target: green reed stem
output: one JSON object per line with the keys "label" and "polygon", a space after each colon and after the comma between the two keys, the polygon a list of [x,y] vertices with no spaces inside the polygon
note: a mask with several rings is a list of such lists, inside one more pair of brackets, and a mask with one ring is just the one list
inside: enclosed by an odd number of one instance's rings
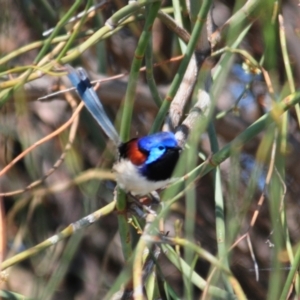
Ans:
{"label": "green reed stem", "polygon": [[292,264],[291,263],[291,268],[289,272],[288,276],[286,280],[280,297],[279,300],[284,300],[288,299],[288,296],[290,292],[292,286],[296,275],[297,275],[300,263],[300,245],[298,244],[297,250],[295,256],[295,258]]}
{"label": "green reed stem", "polygon": [[247,128],[229,143],[216,153],[212,155],[212,156],[209,160],[204,162],[183,177],[179,180],[170,186],[170,190],[176,189],[176,193],[165,193],[168,199],[174,196],[178,191],[178,186],[181,186],[185,181],[192,182],[199,176],[204,176],[228,158],[234,149],[240,149],[246,143],[255,137],[268,126],[273,123],[286,111],[295,105],[295,104],[300,102],[300,92],[295,92],[297,93],[292,94],[285,98],[282,102],[275,105],[273,109],[269,112],[265,114]]}
{"label": "green reed stem", "polygon": [[[137,83],[138,82],[139,72],[145,52],[148,42],[151,36],[151,29],[160,7],[160,2],[154,2],[151,6],[149,10],[149,14],[146,18],[146,20],[143,31],[141,35],[136,49],[129,76],[128,84],[123,105],[123,109],[120,132],[120,137],[122,141],[128,140],[130,136],[130,131],[132,115]],[[126,209],[127,202],[125,193],[123,191],[119,191],[117,199],[117,210],[124,213],[118,215],[118,220],[120,232],[120,236],[122,245],[123,253],[125,260],[128,260],[131,255],[131,247],[130,228],[127,222],[127,216],[124,212]]]}
{"label": "green reed stem", "polygon": [[49,38],[48,38],[40,51],[34,61],[34,64],[38,63],[47,53],[48,50],[51,45],[52,40],[58,35],[60,31],[63,27],[74,14],[79,7],[82,1],[80,0],[76,0],[74,4],[72,6],[68,11],[60,20],[57,24],[57,25],[54,29]]}
{"label": "green reed stem", "polygon": [[[217,166],[214,171],[214,186],[215,196],[214,194],[215,202],[215,206],[216,228],[216,233],[218,252],[218,257],[223,261],[225,266],[229,269],[228,252],[227,254],[226,234],[225,216],[224,209],[224,201],[222,189],[221,174],[220,166]],[[208,132],[211,148],[212,153],[218,153],[219,149],[217,137],[214,126],[211,121],[208,126]],[[230,292],[233,292],[232,288],[226,279],[225,284]],[[225,275],[223,278],[225,279]]]}
{"label": "green reed stem", "polygon": [[118,217],[118,227],[121,243],[122,251],[125,261],[129,261],[128,260],[132,255],[132,240],[130,230],[130,226],[128,223],[128,217],[126,209],[127,203],[127,196],[125,192],[119,188],[118,189],[116,203],[117,203],[116,207],[118,212],[117,219]]}
{"label": "green reed stem", "polygon": [[[167,254],[167,257],[178,270],[185,276],[189,278],[190,278],[191,282],[201,290],[203,290],[206,288],[207,282],[195,272],[191,270],[189,265],[180,257],[178,255],[172,247],[168,245],[162,243],[162,247],[163,251]],[[213,286],[209,286],[208,289],[208,294],[222,299],[231,299],[231,295],[227,292],[217,287]]]}
{"label": "green reed stem", "polygon": [[150,38],[145,53],[146,71],[146,75],[147,81],[151,94],[156,105],[159,107],[161,106],[162,100],[159,94],[154,77],[153,68],[153,58],[152,45],[152,41]]}
{"label": "green reed stem", "polygon": [[[178,25],[178,26],[183,27],[182,12],[181,4],[179,0],[172,0],[172,2],[174,10],[174,16],[175,20]],[[186,51],[186,45],[182,39],[180,39],[178,40],[181,51],[181,53],[185,53]],[[197,10],[194,10],[194,12],[198,12],[200,8],[199,6]],[[194,1],[192,2],[197,2],[198,4],[198,1]],[[199,4],[200,6],[200,1]]]}
{"label": "green reed stem", "polygon": [[150,132],[155,132],[159,130],[162,124],[171,102],[173,99],[183,79],[186,70],[190,60],[193,54],[201,33],[205,20],[212,3],[210,0],[204,0],[198,14],[196,23],[191,35],[186,51],[185,55],[173,80],[169,90],[162,104]]}
{"label": "green reed stem", "polygon": [[[279,33],[282,55],[285,67],[287,78],[289,84],[289,88],[291,93],[295,92],[295,84],[290,61],[287,48],[286,41],[286,37],[283,16],[279,15],[278,17],[279,21]],[[294,256],[290,237],[288,228],[287,221],[286,209],[282,209],[281,216],[282,223],[285,230],[285,242],[287,251],[289,258],[291,266],[294,261]],[[288,113],[285,113],[282,119],[282,131],[280,147],[280,153],[287,153],[288,129]],[[295,279],[295,288],[296,294],[299,298],[300,289],[299,288],[299,274],[296,274]],[[298,124],[300,124],[300,108],[299,104],[295,104],[295,109],[298,121]],[[282,178],[286,177],[285,176],[285,171],[286,170],[282,169]],[[285,207],[285,203],[281,203],[282,207]],[[284,199],[280,200],[283,201]]]}
{"label": "green reed stem", "polygon": [[2,290],[4,289],[0,290],[0,299],[5,300],[33,300],[32,298],[24,297],[26,296],[16,293],[6,290]]}
{"label": "green reed stem", "polygon": [[[77,9],[79,6],[81,2],[81,0],[77,0],[64,16],[62,18],[58,23],[48,39],[47,39],[42,48],[36,57],[33,64],[37,64],[46,54],[48,50],[51,45],[53,38],[58,34],[61,29],[65,24],[71,17]],[[21,86],[23,86],[30,76],[33,70],[34,69],[30,68],[22,74],[19,78],[19,81],[10,89],[4,90],[6,91],[1,91],[0,96],[0,106],[4,103],[11,97],[14,92],[18,90]]]}
{"label": "green reed stem", "polygon": [[151,36],[151,29],[160,7],[160,2],[152,3],[151,9],[149,9],[149,15],[147,16],[145,25],[137,46],[135,52],[133,61],[131,67],[128,84],[126,92],[125,97],[123,108],[123,113],[121,122],[120,135],[121,139],[125,141],[130,138],[130,131],[134,100],[135,99],[136,87],[138,82],[139,72],[145,53],[148,42]]}
{"label": "green reed stem", "polygon": [[[69,49],[72,44],[77,37],[79,33],[79,29],[80,30],[82,25],[85,21],[87,17],[85,14],[80,20],[79,26],[72,32],[72,35],[71,35],[63,49],[61,51],[56,59],[59,63],[60,60],[66,53]],[[92,0],[88,0],[86,5],[84,11],[87,11],[89,8],[93,3],[93,1]]]}

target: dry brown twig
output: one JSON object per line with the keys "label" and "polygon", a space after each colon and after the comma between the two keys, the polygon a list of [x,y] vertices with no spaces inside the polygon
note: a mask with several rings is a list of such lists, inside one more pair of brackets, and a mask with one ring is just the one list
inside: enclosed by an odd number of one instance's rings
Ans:
{"label": "dry brown twig", "polygon": [[[74,119],[71,124],[71,128],[70,129],[68,142],[65,147],[61,155],[50,170],[39,179],[33,182],[27,186],[25,188],[10,192],[4,193],[0,193],[0,196],[14,196],[20,194],[29,190],[37,186],[46,180],[47,176],[48,177],[55,172],[55,171],[63,162],[67,153],[71,148],[74,141],[78,126],[79,122],[79,114],[80,113],[76,114]],[[75,113],[77,105],[76,102],[72,96],[68,93],[66,95],[66,99],[67,101],[70,105],[73,111],[73,115]],[[45,142],[51,138],[48,134],[45,138],[49,137],[49,139],[43,141]],[[64,89],[63,85],[61,89]],[[37,144],[40,145],[41,143]]]}
{"label": "dry brown twig", "polygon": [[0,171],[0,176],[4,175],[4,174],[12,168],[17,162],[23,158],[30,152],[40,145],[48,141],[56,136],[62,132],[67,128],[72,125],[72,124],[77,117],[82,108],[83,108],[84,104],[85,103],[81,102],[73,113],[69,120],[56,130],[50,134],[36,142],[31,146],[25,150],[14,159],[5,167]]}
{"label": "dry brown twig", "polygon": [[253,251],[252,244],[250,238],[250,233],[254,226],[256,222],[265,199],[266,190],[271,180],[271,177],[274,171],[275,165],[276,147],[277,133],[274,138],[274,139],[271,152],[270,162],[264,188],[264,190],[261,195],[258,201],[256,210],[254,212],[248,229],[247,232],[237,239],[232,245],[229,250],[230,251],[238,245],[242,240],[246,238],[248,246],[254,266],[255,273],[257,282],[259,280],[258,267],[254,252]]}

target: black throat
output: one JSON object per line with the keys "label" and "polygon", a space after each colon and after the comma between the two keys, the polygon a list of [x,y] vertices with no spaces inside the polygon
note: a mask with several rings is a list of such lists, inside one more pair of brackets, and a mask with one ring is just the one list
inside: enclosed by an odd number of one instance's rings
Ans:
{"label": "black throat", "polygon": [[151,181],[155,181],[166,180],[170,178],[174,170],[178,160],[181,149],[180,147],[175,147],[177,148],[167,148],[165,153],[159,158],[155,161],[151,163],[144,165],[141,170],[141,174]]}

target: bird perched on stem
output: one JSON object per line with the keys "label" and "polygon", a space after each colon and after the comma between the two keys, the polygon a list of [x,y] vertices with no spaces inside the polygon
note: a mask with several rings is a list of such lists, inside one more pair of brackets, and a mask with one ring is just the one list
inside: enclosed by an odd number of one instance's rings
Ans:
{"label": "bird perched on stem", "polygon": [[126,142],[122,142],[115,128],[107,116],[101,103],[89,80],[88,76],[83,68],[75,70],[71,66],[67,66],[68,76],[72,84],[76,89],[80,97],[84,102],[86,107],[98,123],[109,138],[115,143],[118,148],[119,156],[117,161],[112,168],[116,175],[116,180],[119,187],[133,195],[137,195],[142,196],[164,187],[170,182],[171,176],[178,160],[181,149],[178,145],[175,135],[171,132],[160,132],[150,135],[138,138],[134,138]]}

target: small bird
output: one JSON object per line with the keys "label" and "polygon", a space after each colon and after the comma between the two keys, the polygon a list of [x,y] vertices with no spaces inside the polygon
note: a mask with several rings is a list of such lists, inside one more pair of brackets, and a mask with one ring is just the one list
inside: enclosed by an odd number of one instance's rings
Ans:
{"label": "small bird", "polygon": [[181,151],[175,136],[172,132],[160,132],[150,135],[138,138],[134,138],[126,142],[122,142],[115,128],[107,116],[101,103],[89,80],[88,76],[83,68],[75,70],[70,65],[66,66],[68,72],[68,76],[73,86],[76,88],[79,95],[84,102],[86,107],[110,139],[115,143],[118,148],[119,156],[117,162],[112,166],[116,176],[116,180],[119,187],[134,196],[143,196],[166,186],[170,181]]}

